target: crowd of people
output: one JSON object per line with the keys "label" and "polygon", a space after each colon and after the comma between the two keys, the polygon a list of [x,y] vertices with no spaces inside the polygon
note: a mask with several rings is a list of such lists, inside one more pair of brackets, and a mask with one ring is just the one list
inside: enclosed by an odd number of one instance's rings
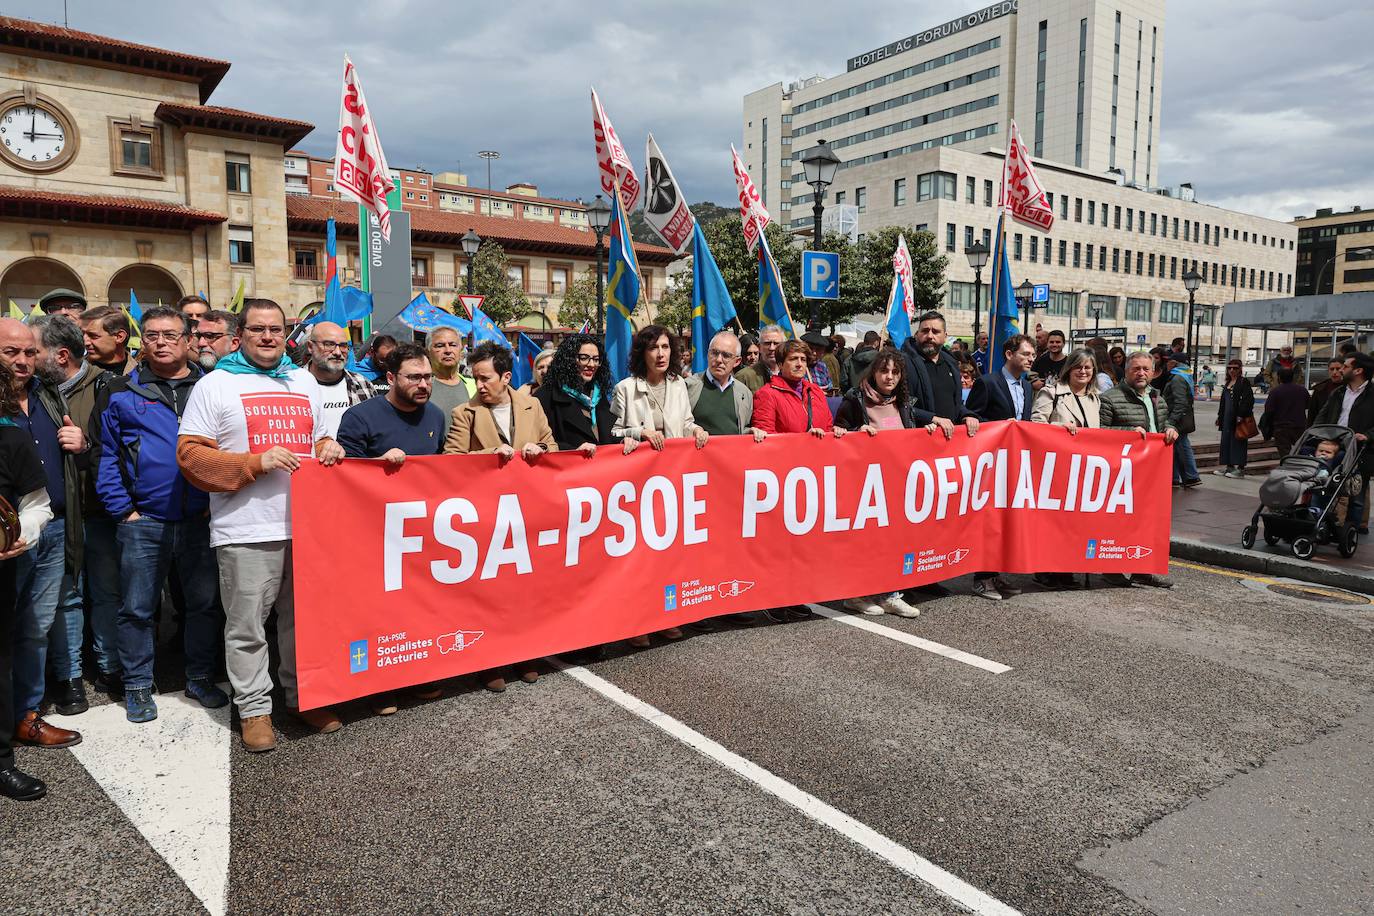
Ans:
{"label": "crowd of people", "polygon": [[[293,348],[284,311],[272,300],[248,299],[237,315],[194,297],[142,312],[135,354],[129,318],[116,307],[89,308],[77,293],[59,289],[39,301],[43,315],[30,323],[0,318],[0,495],[18,518],[19,537],[0,558],[0,793],[15,800],[42,797],[45,784],[15,767],[11,744],[60,749],[81,742],[81,734],[43,718],[48,707],[67,717],[89,709],[85,674],[138,725],[157,718],[158,613],[166,601],[174,608],[186,696],[210,709],[235,704],[243,747],[255,753],[275,748],[274,699],[278,686],[288,712],[322,735],[342,727],[336,709],[298,709],[289,495],[291,473],[306,460],[378,459],[400,465],[413,455],[486,454],[534,462],[550,451],[661,450],[668,439],[689,439],[700,450],[720,436],[871,436],[916,428],[937,436],[974,435],[983,421],[1053,423],[1075,436],[1081,429],[1108,428],[1162,434],[1174,447],[1176,486],[1200,483],[1191,448],[1195,388],[1181,340],[1151,352],[1127,353],[1099,338],[1071,351],[1058,330],[1001,341],[1001,366],[991,372],[986,334],[970,350],[948,338],[944,317],[926,312],[900,350],[870,331],[856,348],[813,331],[795,340],[773,325],[752,336],[723,331],[707,342],[706,371],[688,372],[683,343],[670,329],[652,324],[635,334],[625,378],[616,384],[600,339],[572,333],[536,360],[531,384],[515,388],[511,349],[486,342],[468,351],[459,333],[439,328],[419,346],[380,334],[354,362],[348,328],[321,321]],[[1315,418],[1374,434],[1373,358],[1351,352],[1314,391],[1271,398],[1275,437]],[[936,583],[913,591],[852,595],[843,605],[860,614],[917,617],[919,596],[950,593]],[[1253,418],[1254,394],[1235,363],[1228,366],[1217,420],[1224,433]],[[1023,587],[996,570],[975,574],[972,593],[988,600],[1013,600]],[[540,677],[537,659],[476,675],[487,690],[504,691],[508,674],[533,684]],[[1171,587],[1167,576],[1108,575],[1106,585]],[[1044,572],[1033,577],[1042,589],[1080,588],[1075,574]],[[1244,468],[1245,439],[1223,435],[1229,469]],[[693,624],[699,630],[760,622],[756,614],[737,614]],[[777,623],[808,617],[805,605],[760,612]],[[629,639],[633,647],[686,635],[671,627]],[[390,694],[368,698],[377,715],[396,713],[398,697]],[[411,688],[418,699],[438,697],[443,684]],[[1293,385],[1291,367],[1279,367],[1279,389]],[[584,661],[601,651],[591,646],[574,655]]]}

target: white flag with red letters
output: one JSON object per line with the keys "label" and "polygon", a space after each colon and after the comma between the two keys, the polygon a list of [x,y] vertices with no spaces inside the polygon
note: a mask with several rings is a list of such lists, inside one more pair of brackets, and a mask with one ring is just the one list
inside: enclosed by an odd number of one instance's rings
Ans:
{"label": "white flag with red letters", "polygon": [[904,297],[904,306],[909,317],[914,305],[914,296],[912,279],[913,263],[903,234],[899,236],[899,241],[893,256],[892,262],[895,275],[901,278]]}
{"label": "white flag with red letters", "polygon": [[751,253],[755,250],[760,236],[770,221],[770,217],[749,175],[746,167],[732,144],[731,146],[733,167],[736,180],[745,240]]}
{"label": "white flag with red letters", "polygon": [[335,160],[334,184],[343,197],[354,200],[378,221],[384,239],[390,242],[390,219],[386,198],[395,188],[372,117],[354,66],[346,55]]}
{"label": "white flag with red letters", "polygon": [[614,195],[616,186],[619,186],[623,209],[627,214],[634,210],[639,202],[642,186],[626,150],[605,113],[595,89],[592,87],[593,124],[600,185],[605,193]]}
{"label": "white flag with red letters", "polygon": [[1015,120],[1010,123],[1008,148],[1004,161],[1001,194],[1001,206],[1007,209],[1015,220],[1046,232],[1050,231],[1054,221],[1054,214],[1046,195],[1035,174],[1029,152],[1021,138]]}

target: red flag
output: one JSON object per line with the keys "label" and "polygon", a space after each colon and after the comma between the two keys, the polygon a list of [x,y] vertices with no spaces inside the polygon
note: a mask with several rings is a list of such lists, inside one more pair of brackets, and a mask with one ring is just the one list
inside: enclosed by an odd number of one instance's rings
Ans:
{"label": "red flag", "polygon": [[617,183],[625,212],[632,212],[638,204],[642,187],[629,156],[604,110],[594,87],[592,93],[594,138],[601,186],[606,194],[615,194]]}
{"label": "red flag", "polygon": [[1054,221],[1054,215],[1045,193],[1035,174],[1030,155],[1021,138],[1014,119],[1010,124],[1008,149],[1004,161],[1000,205],[1007,209],[1015,220],[1046,232],[1050,231]]}
{"label": "red flag", "polygon": [[770,222],[770,217],[748,173],[747,168],[731,144],[732,157],[743,224],[743,232],[748,247],[751,253],[755,250],[759,237]]}
{"label": "red flag", "polygon": [[334,184],[343,197],[354,200],[378,221],[384,239],[390,241],[390,219],[386,198],[395,188],[378,136],[376,125],[368,108],[355,68],[346,56],[340,109],[339,130],[336,147]]}

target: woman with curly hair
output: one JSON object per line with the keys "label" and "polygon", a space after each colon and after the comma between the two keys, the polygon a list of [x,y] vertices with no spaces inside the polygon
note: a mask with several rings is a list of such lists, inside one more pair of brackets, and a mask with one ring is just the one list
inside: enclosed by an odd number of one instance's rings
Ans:
{"label": "woman with curly hair", "polygon": [[[623,440],[625,454],[630,454],[646,440],[655,451],[661,451],[667,438],[694,438],[697,448],[704,448],[710,435],[694,421],[689,391],[681,375],[682,351],[680,340],[670,330],[660,325],[650,325],[638,332],[632,342],[629,360],[629,376],[615,386],[611,409],[614,416],[613,435]],[[680,639],[683,634],[678,627],[670,627],[659,634],[668,639]],[[643,647],[650,645],[647,633],[628,640],[632,646]]]}
{"label": "woman with curly hair", "polygon": [[615,443],[610,396],[613,384],[602,346],[593,335],[573,334],[564,338],[553,355],[543,381],[534,395],[543,409],[561,451],[579,450],[589,457],[595,453],[597,446]]}

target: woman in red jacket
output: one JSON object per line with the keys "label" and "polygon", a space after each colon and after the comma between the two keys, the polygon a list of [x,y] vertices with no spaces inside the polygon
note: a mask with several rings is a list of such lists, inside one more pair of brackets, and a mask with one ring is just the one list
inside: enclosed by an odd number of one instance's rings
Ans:
{"label": "woman in red jacket", "polygon": [[[836,438],[842,437],[847,430],[834,424],[824,391],[808,378],[809,348],[802,340],[793,339],[785,342],[777,354],[778,373],[754,394],[754,415],[750,425],[768,433],[808,433],[817,438],[823,438],[832,431]],[[800,620],[813,615],[804,604],[766,610],[766,616],[777,622]]]}
{"label": "woman in red jacket", "polygon": [[842,437],[846,430],[835,426],[824,391],[808,379],[809,347],[800,340],[793,339],[784,343],[777,356],[779,372],[754,394],[754,414],[751,423],[754,427],[767,433],[808,433],[820,439],[832,431],[836,438]]}

